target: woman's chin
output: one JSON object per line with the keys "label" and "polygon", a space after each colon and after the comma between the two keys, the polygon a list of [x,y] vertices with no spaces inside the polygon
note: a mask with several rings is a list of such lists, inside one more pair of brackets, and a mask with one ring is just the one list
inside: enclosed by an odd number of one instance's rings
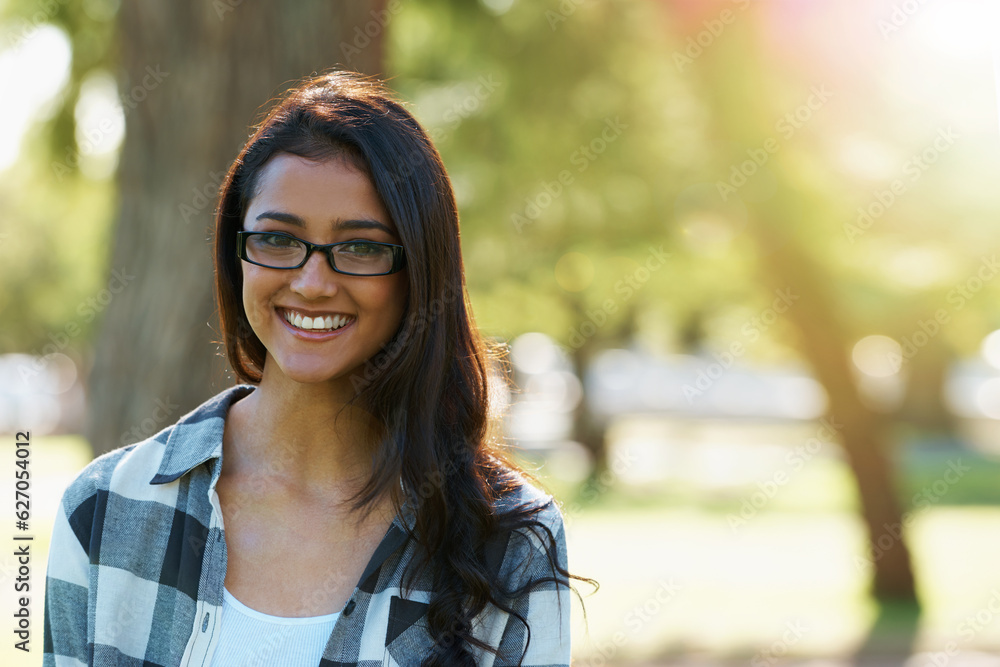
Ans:
{"label": "woman's chin", "polygon": [[334,383],[342,379],[343,373],[342,369],[324,368],[319,367],[315,364],[303,363],[294,363],[285,365],[277,364],[279,371],[286,379],[299,384],[311,384]]}

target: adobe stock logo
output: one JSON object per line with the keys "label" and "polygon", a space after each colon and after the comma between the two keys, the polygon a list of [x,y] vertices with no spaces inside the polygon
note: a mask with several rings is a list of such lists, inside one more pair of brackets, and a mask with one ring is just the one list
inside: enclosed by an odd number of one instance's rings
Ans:
{"label": "adobe stock logo", "polygon": [[[727,201],[730,195],[734,195],[762,168],[768,163],[771,157],[782,149],[777,137],[771,136],[762,141],[761,147],[746,149],[747,160],[731,165],[729,178],[716,183],[717,190],[723,202]],[[804,102],[778,119],[774,125],[775,130],[785,141],[789,140],[810,121],[819,110],[834,96],[827,88],[825,84],[811,86],[809,95]]]}
{"label": "adobe stock logo", "polygon": [[402,0],[390,0],[382,11],[371,10],[369,13],[373,18],[362,26],[355,26],[353,39],[350,44],[342,41],[339,45],[343,56],[348,64],[358,55],[371,44],[372,39],[377,38],[385,29],[390,22],[402,9]]}
{"label": "adobe stock logo", "polygon": [[903,195],[912,190],[914,186],[931,166],[938,162],[942,155],[953,147],[959,137],[950,126],[946,128],[939,128],[931,144],[918,153],[913,155],[903,163],[901,171],[904,178],[897,178],[890,182],[886,188],[873,191],[872,198],[866,206],[858,206],[856,221],[852,223],[848,222],[842,226],[849,242],[853,243],[873,226]]}
{"label": "adobe stock logo", "polygon": [[961,459],[947,461],[947,467],[938,478],[922,487],[920,491],[911,498],[910,504],[913,508],[902,515],[900,521],[892,524],[884,523],[879,534],[872,534],[867,549],[868,553],[864,556],[855,556],[854,563],[859,572],[865,571],[904,538],[904,529],[909,529],[920,510],[935,505],[973,469],[963,463]]}
{"label": "adobe stock logo", "polygon": [[[23,382],[31,378],[36,376],[48,365],[49,355],[63,351],[69,346],[72,339],[80,335],[85,330],[75,319],[66,323],[61,330],[47,335],[50,341],[34,354],[31,363],[18,365],[18,372]],[[84,323],[92,322],[109,305],[116,295],[122,292],[136,276],[127,273],[125,267],[113,269],[106,287],[78,304],[76,311]]]}
{"label": "adobe stock logo", "polygon": [[129,431],[122,433],[120,437],[120,444],[123,446],[143,440],[154,434],[161,425],[165,424],[174,413],[179,409],[181,405],[173,403],[168,396],[165,402],[158,398],[154,400],[156,407],[151,415],[132,427]]}
{"label": "adobe stock logo", "polygon": [[892,10],[887,18],[883,18],[877,21],[877,26],[883,38],[888,39],[890,35],[900,30],[916,15],[923,5],[927,4],[927,0],[904,0],[903,2],[893,5]]}
{"label": "adobe stock logo", "polygon": [[194,186],[190,189],[193,194],[192,199],[188,202],[179,203],[178,210],[185,223],[190,223],[192,219],[197,218],[198,214],[207,207],[214,204],[218,195],[219,189],[226,176],[225,172],[210,171],[208,173],[209,179],[200,186]]}
{"label": "adobe stock logo", "polygon": [[595,667],[601,667],[611,664],[621,649],[642,633],[643,629],[659,615],[663,609],[671,605],[674,599],[683,591],[683,587],[671,578],[667,581],[661,579],[657,582],[659,586],[640,604],[635,605],[623,618],[623,623],[627,631],[619,630],[613,633],[609,642],[595,642],[594,646],[597,655],[590,660],[589,664]]}
{"label": "adobe stock logo", "polygon": [[745,526],[763,510],[795,476],[802,469],[829,443],[833,441],[836,436],[843,428],[843,423],[838,423],[832,414],[829,418],[820,418],[820,425],[814,436],[787,452],[784,458],[785,467],[773,471],[771,478],[756,482],[757,490],[744,498],[737,513],[727,514],[727,522],[734,532]]}
{"label": "adobe stock logo", "polygon": [[[96,152],[102,144],[120,130],[120,125],[113,116],[103,118],[89,127],[81,127],[79,130],[83,137],[67,147],[62,160],[54,160],[50,165],[56,180],[60,182],[81,164],[81,159]],[[125,93],[119,95],[118,99],[122,117],[126,117],[130,111],[136,109],[171,73],[161,70],[160,64],[154,66],[146,66],[144,75],[138,84]]]}
{"label": "adobe stock logo", "polygon": [[[674,51],[673,56],[674,63],[679,72],[683,72],[684,68],[690,65],[712,46],[725,30],[727,26],[735,22],[737,17],[736,13],[731,8],[722,10],[715,18],[707,19],[702,22],[703,29],[687,39],[683,51]],[[737,5],[739,10],[744,10],[748,8],[751,0],[732,0],[733,4]]]}
{"label": "adobe stock logo", "polygon": [[[682,390],[689,405],[693,405],[695,399],[711,389],[714,384],[746,353],[747,347],[741,340],[733,340],[727,348],[712,354],[714,361],[699,372],[693,384],[684,384]],[[757,341],[779,318],[783,314],[789,310],[801,296],[792,292],[791,288],[775,289],[776,296],[769,307],[745,321],[741,328],[741,334],[751,343]]]}
{"label": "adobe stock logo", "polygon": [[625,275],[615,283],[614,290],[621,298],[617,300],[610,298],[604,300],[599,308],[586,310],[587,320],[570,329],[569,344],[572,349],[579,349],[608,322],[609,316],[617,312],[620,304],[627,303],[650,279],[653,273],[666,265],[666,260],[670,257],[670,253],[664,252],[662,245],[658,247],[648,246],[649,254],[644,264],[639,266],[631,273]]}
{"label": "adobe stock logo", "polygon": [[[553,181],[543,181],[535,195],[524,199],[524,206],[520,212],[511,213],[511,221],[517,231],[521,234],[525,225],[535,222],[552,203],[563,194],[565,188],[574,183],[575,177],[568,169],[562,169]],[[568,161],[577,168],[577,173],[583,173],[606,151],[609,145],[616,141],[629,125],[622,122],[617,115],[614,119],[608,117],[604,119],[604,127],[600,133],[585,144],[581,144],[569,156]]]}

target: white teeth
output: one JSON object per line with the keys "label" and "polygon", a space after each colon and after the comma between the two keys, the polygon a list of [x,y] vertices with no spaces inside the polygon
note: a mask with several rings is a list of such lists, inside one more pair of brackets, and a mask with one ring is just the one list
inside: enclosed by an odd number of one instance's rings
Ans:
{"label": "white teeth", "polygon": [[340,328],[351,321],[350,316],[319,316],[313,317],[307,316],[303,316],[299,313],[291,311],[285,311],[284,317],[288,322],[301,329],[314,330],[331,330]]}

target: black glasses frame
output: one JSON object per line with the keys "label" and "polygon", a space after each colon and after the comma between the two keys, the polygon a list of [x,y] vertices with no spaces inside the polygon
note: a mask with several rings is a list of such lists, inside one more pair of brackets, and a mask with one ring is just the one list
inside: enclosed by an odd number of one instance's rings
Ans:
{"label": "black glasses frame", "polygon": [[[327,254],[328,263],[333,271],[346,275],[365,276],[373,276],[388,275],[402,270],[405,266],[405,255],[403,245],[364,240],[354,240],[323,245],[311,243],[305,240],[284,232],[237,231],[237,254],[240,259],[256,265],[279,270],[290,270],[300,268],[305,265],[314,250]],[[360,274],[341,270],[336,267],[332,249],[337,246],[360,242],[387,247],[392,250],[392,263],[390,269],[386,272],[372,274],[368,273]],[[304,245],[306,249],[305,256],[301,263],[294,266],[275,267],[252,260],[247,256],[246,245],[247,239],[255,235],[281,236],[292,239]]]}

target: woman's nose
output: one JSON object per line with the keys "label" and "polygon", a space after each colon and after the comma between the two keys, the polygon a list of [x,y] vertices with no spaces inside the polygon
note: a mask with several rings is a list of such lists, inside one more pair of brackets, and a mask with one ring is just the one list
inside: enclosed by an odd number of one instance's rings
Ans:
{"label": "woman's nose", "polygon": [[338,289],[339,275],[333,270],[325,253],[314,251],[303,266],[292,270],[293,275],[291,283],[292,290],[307,298],[314,298],[334,295]]}

